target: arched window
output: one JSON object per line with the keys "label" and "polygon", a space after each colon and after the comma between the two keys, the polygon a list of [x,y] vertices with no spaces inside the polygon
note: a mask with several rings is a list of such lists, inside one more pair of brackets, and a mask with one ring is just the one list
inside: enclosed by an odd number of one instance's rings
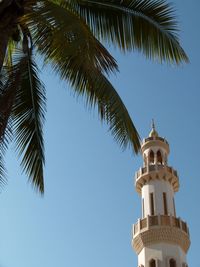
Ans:
{"label": "arched window", "polygon": [[149,156],[149,160],[150,164],[153,164],[154,162],[154,153],[151,149]]}
{"label": "arched window", "polygon": [[157,162],[158,164],[162,164],[163,163],[162,158],[162,156],[160,150],[158,150],[157,153]]}
{"label": "arched window", "polygon": [[156,267],[156,263],[155,259],[151,259],[149,263],[149,267]]}
{"label": "arched window", "polygon": [[176,267],[176,262],[173,258],[169,260],[169,267]]}

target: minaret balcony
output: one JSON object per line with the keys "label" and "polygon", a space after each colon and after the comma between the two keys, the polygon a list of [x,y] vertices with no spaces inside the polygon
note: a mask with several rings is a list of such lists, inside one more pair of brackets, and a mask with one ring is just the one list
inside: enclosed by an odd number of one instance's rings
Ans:
{"label": "minaret balcony", "polygon": [[153,140],[157,141],[160,141],[166,143],[168,145],[169,145],[166,139],[163,138],[158,136],[152,136],[154,137],[150,137],[143,139],[142,144],[146,143],[150,141],[155,141]]}
{"label": "minaret balcony", "polygon": [[145,167],[138,169],[140,170],[136,172],[135,177],[135,183],[136,189],[138,193],[142,193],[141,192],[142,187],[146,184],[151,180],[160,179],[160,180],[163,179],[167,181],[173,186],[174,192],[177,192],[179,188],[179,180],[178,175],[176,170],[175,170],[171,167],[161,164],[152,164],[154,165],[149,165]]}
{"label": "minaret balcony", "polygon": [[165,148],[165,149],[169,154],[169,145],[166,139],[163,138],[158,136],[151,136],[153,137],[149,137],[145,139],[144,138],[141,144],[141,149],[142,153],[147,149],[151,147],[156,147],[154,146],[161,147]]}
{"label": "minaret balcony", "polygon": [[138,255],[143,248],[153,244],[160,243],[167,243],[179,245],[185,253],[188,251],[190,244],[189,229],[186,223],[179,218],[174,217],[169,215],[157,215],[155,216],[148,216],[142,219],[139,219],[137,223],[133,225],[132,238],[132,245],[135,251],[136,251]]}

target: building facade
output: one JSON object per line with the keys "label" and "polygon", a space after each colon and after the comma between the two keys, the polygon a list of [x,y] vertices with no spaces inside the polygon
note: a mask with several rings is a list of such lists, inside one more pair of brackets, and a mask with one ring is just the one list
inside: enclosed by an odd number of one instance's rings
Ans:
{"label": "building facade", "polygon": [[189,229],[186,223],[176,215],[176,210],[174,198],[174,194],[179,190],[179,180],[177,171],[168,165],[169,145],[167,141],[158,135],[153,124],[149,137],[143,140],[141,147],[141,152],[143,159],[143,167],[139,169],[135,176],[135,185],[137,192],[141,195],[142,211],[142,217],[137,223],[133,225],[133,230],[132,245],[138,256],[138,267],[188,267],[186,255],[190,245]]}

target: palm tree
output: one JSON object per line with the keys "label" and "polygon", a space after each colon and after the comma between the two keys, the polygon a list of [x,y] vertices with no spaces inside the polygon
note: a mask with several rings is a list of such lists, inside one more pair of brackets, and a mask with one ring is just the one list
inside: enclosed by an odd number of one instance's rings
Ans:
{"label": "palm tree", "polygon": [[100,119],[108,123],[110,131],[119,144],[124,148],[131,146],[134,152],[138,152],[140,148],[139,136],[125,106],[114,88],[107,78],[108,74],[117,71],[118,67],[115,60],[101,43],[112,44],[124,52],[138,50],[144,53],[146,57],[177,64],[188,61],[187,56],[179,43],[177,32],[177,24],[172,7],[163,0],[28,0],[0,0],[0,146],[0,181],[4,183],[5,175],[3,156],[10,138],[14,139],[21,160],[21,164],[23,169],[36,189],[43,193],[44,189],[43,173],[44,159],[44,150],[42,129],[45,113],[45,88],[38,76],[38,68],[34,59],[36,54],[41,57],[45,64],[50,64],[54,72],[59,75],[62,80],[67,80],[78,95],[82,95],[86,100],[87,104],[92,107],[97,106]]}

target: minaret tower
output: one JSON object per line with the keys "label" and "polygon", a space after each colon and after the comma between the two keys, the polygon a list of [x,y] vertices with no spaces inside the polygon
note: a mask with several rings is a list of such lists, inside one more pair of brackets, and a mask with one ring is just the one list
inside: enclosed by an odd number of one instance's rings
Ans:
{"label": "minaret tower", "polygon": [[176,215],[175,203],[173,194],[179,190],[179,179],[176,170],[168,166],[169,144],[164,138],[160,137],[155,129],[154,123],[152,123],[152,129],[148,138],[144,139],[141,146],[141,152],[143,159],[143,167],[139,169],[135,176],[135,185],[137,192],[141,195],[142,201],[142,217],[137,223],[133,225],[133,232],[132,245],[138,256],[138,267],[188,267],[186,258],[186,254],[190,245],[189,230],[186,223]]}

